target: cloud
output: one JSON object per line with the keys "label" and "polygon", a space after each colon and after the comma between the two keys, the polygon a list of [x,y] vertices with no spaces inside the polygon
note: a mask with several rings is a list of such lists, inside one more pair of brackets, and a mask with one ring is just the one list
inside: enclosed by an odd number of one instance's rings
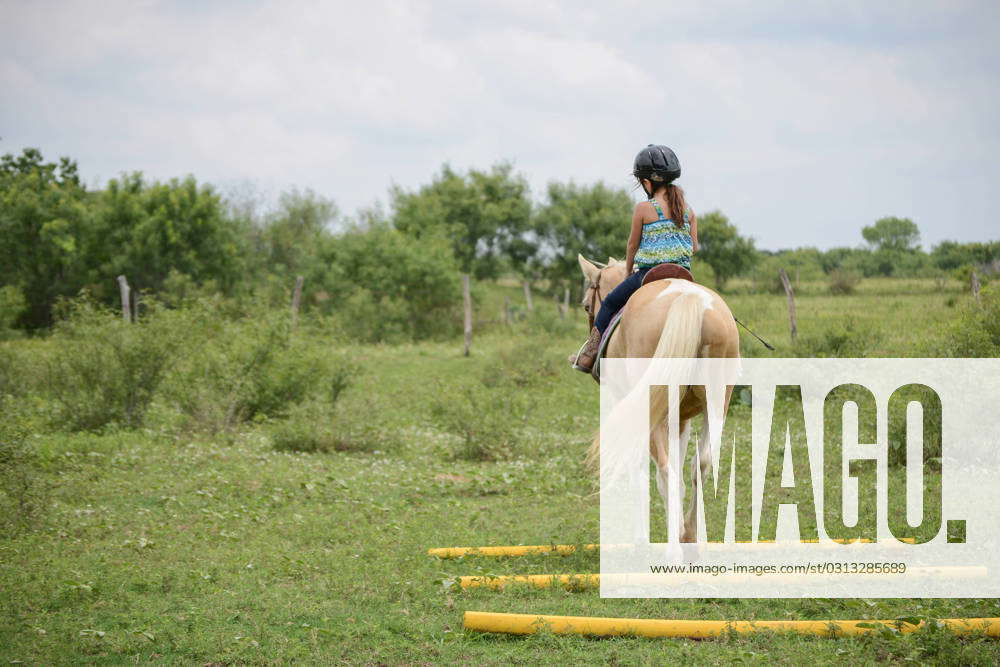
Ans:
{"label": "cloud", "polygon": [[0,29],[0,86],[8,97],[0,108],[0,151],[38,145],[46,154],[75,156],[85,176],[105,178],[136,168],[157,179],[192,173],[211,182],[256,181],[269,190],[311,186],[349,211],[383,196],[390,181],[411,188],[427,181],[445,160],[462,169],[509,159],[530,178],[539,197],[548,180],[604,181],[627,187],[632,155],[650,141],[669,143],[685,165],[683,183],[698,210],[720,207],[765,247],[858,243],[860,227],[885,214],[911,215],[925,230],[924,239],[996,237],[988,209],[997,148],[997,11],[990,3],[907,3],[903,6],[850,2],[833,7],[808,3],[674,3],[663,8],[636,2],[617,5],[518,1],[495,3],[404,2],[336,3],[305,1],[217,4],[116,1],[36,3],[4,9]]}

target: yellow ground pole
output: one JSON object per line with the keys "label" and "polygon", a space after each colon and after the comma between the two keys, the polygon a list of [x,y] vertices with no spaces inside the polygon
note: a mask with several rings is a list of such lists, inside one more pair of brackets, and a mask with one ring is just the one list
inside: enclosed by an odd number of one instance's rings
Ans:
{"label": "yellow ground pole", "polygon": [[[481,575],[456,577],[455,581],[464,589],[483,588],[502,590],[508,586],[527,585],[541,590],[557,586],[572,590],[582,590],[600,587],[601,573],[563,573],[558,574],[505,575]],[[645,585],[670,583],[676,585],[698,582],[710,583],[743,582],[756,580],[756,575],[749,573],[712,574],[706,573],[680,573],[671,575],[656,573],[622,573],[607,576],[617,585]],[[969,566],[911,567],[904,573],[889,573],[863,572],[855,575],[877,577],[881,580],[911,577],[985,578],[989,575],[987,567]],[[778,583],[784,581],[799,580],[802,575],[795,573],[777,573],[768,575],[768,581]],[[836,580],[840,574],[814,575],[830,580]]]}
{"label": "yellow ground pole", "polygon": [[[613,618],[561,616],[466,611],[464,615],[464,627],[472,631],[512,634],[532,634],[544,629],[557,634],[574,634],[592,636],[625,636],[691,638],[696,639],[717,637],[732,632],[743,634],[765,631],[787,632],[828,637],[851,636],[870,632],[882,625],[895,628],[904,633],[918,630],[923,624],[915,625],[889,620],[874,621],[856,620],[780,621],[717,621]],[[943,619],[938,621],[955,634],[964,635],[982,632],[991,637],[1000,637],[1000,618],[972,618],[968,619]]]}
{"label": "yellow ground pole", "polygon": [[537,575],[510,575],[488,576],[462,576],[457,578],[457,582],[463,589],[476,588],[488,588],[499,591],[509,585],[527,585],[540,589],[545,589],[558,585],[572,589],[580,589],[595,588],[600,585],[600,574],[539,574]]}
{"label": "yellow ground pole", "polygon": [[[514,557],[532,555],[569,555],[574,553],[580,548],[576,545],[567,545],[524,545],[502,546],[457,547],[435,548],[428,549],[428,555],[444,559],[451,559],[469,556],[504,557]],[[739,541],[735,544],[778,544],[772,540],[760,540],[756,542]],[[586,551],[596,551],[600,549],[600,544],[586,544],[581,547]],[[915,538],[900,538],[902,542],[913,543]],[[833,543],[846,543],[844,539],[832,539]],[[801,543],[818,543],[818,540],[802,540]],[[870,539],[860,539],[858,543],[872,543]],[[710,545],[725,544],[721,542],[709,542]]]}
{"label": "yellow ground pole", "polygon": [[[466,556],[484,556],[495,557],[537,555],[569,555],[577,551],[577,545],[516,545],[514,546],[492,546],[433,548],[428,550],[428,554],[439,558],[448,559],[458,558]],[[593,551],[599,549],[599,545],[595,544],[582,545],[584,550]]]}

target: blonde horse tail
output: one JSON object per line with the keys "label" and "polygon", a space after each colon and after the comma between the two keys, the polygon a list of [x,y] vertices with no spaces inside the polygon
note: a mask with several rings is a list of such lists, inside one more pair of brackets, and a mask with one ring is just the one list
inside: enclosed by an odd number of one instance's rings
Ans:
{"label": "blonde horse tail", "polygon": [[[685,291],[678,295],[671,304],[667,312],[665,322],[653,354],[653,358],[697,358],[702,345],[701,331],[706,307],[705,299],[702,293],[691,291]],[[650,389],[650,429],[663,425],[667,417],[668,405],[666,386],[655,386]],[[593,441],[587,453],[586,464],[592,469],[597,469],[600,458],[600,440],[598,435]],[[636,385],[636,390],[645,391],[645,386],[662,384],[662,378],[657,378],[657,382],[647,382],[649,378],[643,377]],[[680,401],[686,392],[687,386],[679,387]]]}
{"label": "blonde horse tail", "polygon": [[[701,294],[690,292],[685,292],[676,297],[668,312],[666,322],[654,353],[654,358],[697,358],[701,347],[701,332],[705,309],[704,300]],[[659,386],[650,390],[650,425],[651,429],[665,423],[668,409],[667,387]],[[678,390],[678,406],[687,391],[687,386],[680,386]]]}

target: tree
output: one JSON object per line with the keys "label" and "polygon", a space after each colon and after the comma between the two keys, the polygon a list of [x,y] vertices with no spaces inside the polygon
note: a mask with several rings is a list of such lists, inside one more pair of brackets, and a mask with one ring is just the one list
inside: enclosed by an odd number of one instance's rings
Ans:
{"label": "tree", "polygon": [[715,275],[716,287],[721,290],[729,279],[750,269],[759,258],[752,239],[740,236],[736,228],[725,215],[718,211],[713,211],[697,218],[697,230],[700,247],[697,257],[711,266]]}
{"label": "tree", "polygon": [[449,243],[438,237],[414,239],[387,224],[375,221],[364,227],[358,226],[328,240],[321,253],[326,272],[318,281],[334,298],[326,302],[334,314],[355,337],[372,342],[397,339],[418,339],[453,331],[457,319],[454,312],[461,300],[458,268]]}
{"label": "tree", "polygon": [[600,182],[591,186],[579,186],[571,182],[566,183],[550,182],[547,189],[547,202],[536,214],[533,226],[549,257],[544,258],[543,273],[553,282],[575,284],[579,282],[578,253],[590,258],[601,260],[609,256],[624,256],[631,217],[632,200],[626,190],[611,188]]}
{"label": "tree", "polygon": [[126,274],[135,288],[159,290],[171,272],[188,275],[197,285],[212,281],[225,291],[231,291],[244,276],[244,231],[235,220],[227,216],[222,200],[211,186],[199,185],[193,177],[161,183],[147,183],[141,173],[132,173],[110,181],[96,201],[91,232],[88,236],[87,263],[90,282],[97,285],[112,285],[115,275]]}
{"label": "tree", "polygon": [[461,270],[479,278],[496,277],[505,258],[520,269],[534,251],[534,246],[523,239],[530,221],[531,209],[528,186],[524,178],[513,174],[511,164],[499,163],[487,171],[471,170],[463,176],[445,164],[433,181],[412,193],[395,186],[391,191],[393,222],[396,229],[414,238],[437,237],[449,240]]}
{"label": "tree", "polygon": [[962,244],[946,240],[935,246],[930,254],[933,264],[943,270],[953,270],[963,266],[987,265],[1000,260],[1000,241],[988,242],[975,242]]}
{"label": "tree", "polygon": [[915,223],[906,218],[887,217],[877,220],[872,226],[867,226],[862,229],[862,237],[877,251],[915,251],[918,247],[920,236],[919,229]]}
{"label": "tree", "polygon": [[58,297],[75,295],[83,285],[83,268],[86,263],[81,245],[87,222],[87,193],[80,183],[75,162],[63,157],[58,163],[46,163],[38,149],[28,148],[18,157],[8,154],[0,158],[0,284],[17,287],[25,299],[25,306],[18,316],[21,325],[31,328],[48,326],[52,320],[52,306]]}
{"label": "tree", "polygon": [[310,190],[303,192],[295,190],[281,194],[277,212],[269,216],[255,233],[257,248],[267,270],[288,274],[309,274],[315,272],[321,247],[331,235],[331,226],[340,219],[339,211],[334,202],[319,196]]}

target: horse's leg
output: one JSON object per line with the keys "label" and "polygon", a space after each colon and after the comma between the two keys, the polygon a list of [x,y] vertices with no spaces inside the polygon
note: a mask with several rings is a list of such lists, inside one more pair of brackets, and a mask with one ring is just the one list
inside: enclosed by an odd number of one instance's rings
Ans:
{"label": "horse's leg", "polygon": [[697,511],[700,485],[707,476],[712,467],[712,438],[713,432],[718,430],[721,435],[731,398],[732,392],[732,386],[726,386],[721,412],[718,416],[717,426],[713,429],[708,395],[704,396],[703,427],[698,442],[696,454],[692,459],[691,470],[691,476],[692,498],[685,515],[684,533],[685,541],[697,541]]}
{"label": "horse's leg", "polygon": [[703,425],[697,446],[697,450],[692,458],[691,471],[691,485],[692,493],[690,503],[685,514],[684,527],[681,541],[690,542],[698,541],[697,525],[697,517],[699,490],[702,481],[706,476],[712,465],[711,432],[709,415],[707,405],[703,415]]}
{"label": "horse's leg", "polygon": [[[665,508],[668,533],[671,520],[676,524],[680,522],[682,514],[680,510],[684,505],[685,489],[682,481],[678,484],[679,504],[672,512],[668,501],[669,493],[670,472],[668,451],[667,428],[665,423],[661,428],[654,428],[651,437],[651,448],[657,467],[657,488]],[[690,419],[680,423],[679,446],[682,461],[690,436]],[[682,531],[681,538],[683,542],[684,535]]]}

